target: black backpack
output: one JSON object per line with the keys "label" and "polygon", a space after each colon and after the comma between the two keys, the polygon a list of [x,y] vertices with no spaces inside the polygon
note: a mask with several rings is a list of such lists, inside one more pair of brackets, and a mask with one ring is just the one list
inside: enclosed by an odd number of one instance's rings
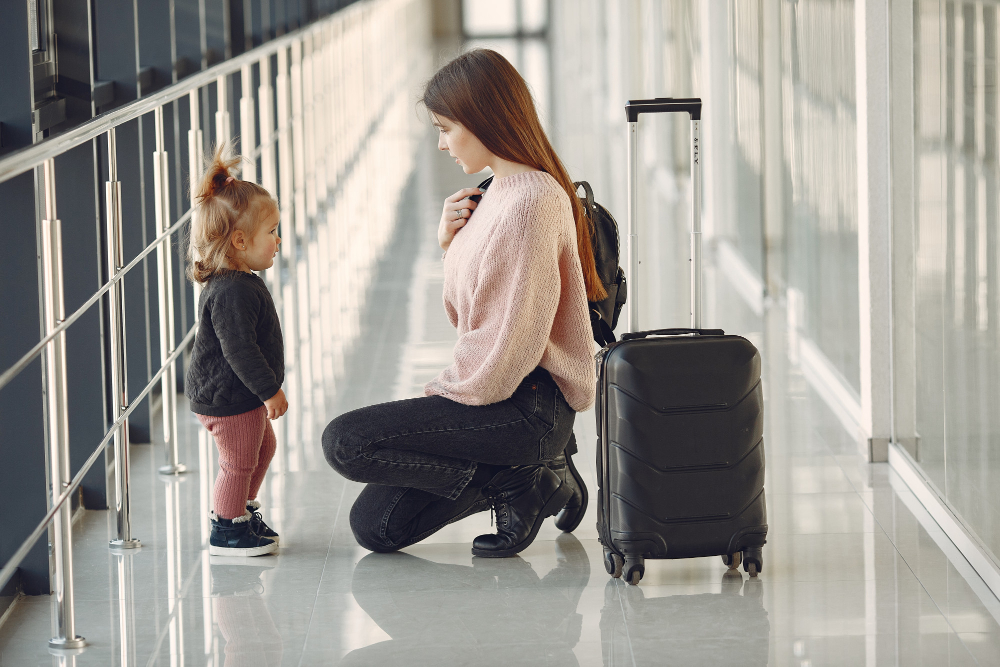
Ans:
{"label": "black backpack", "polygon": [[[613,331],[617,325],[620,313],[627,297],[627,288],[624,273],[619,264],[619,255],[620,247],[617,223],[611,214],[601,205],[595,201],[592,189],[587,181],[574,182],[577,189],[583,187],[585,196],[580,198],[586,214],[591,223],[591,240],[597,272],[608,296],[600,301],[588,301],[594,340],[603,347],[616,341]],[[493,180],[492,176],[477,186],[485,191]],[[481,196],[475,195],[469,198],[478,202]]]}

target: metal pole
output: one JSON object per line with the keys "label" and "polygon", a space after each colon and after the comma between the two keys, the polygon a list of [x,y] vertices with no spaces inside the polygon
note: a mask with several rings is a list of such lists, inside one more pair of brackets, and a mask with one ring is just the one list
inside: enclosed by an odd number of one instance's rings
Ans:
{"label": "metal pole", "polygon": [[[203,131],[200,126],[201,119],[200,110],[200,89],[196,88],[189,93],[189,103],[191,128],[188,133],[189,175],[189,184],[191,219],[191,227],[195,225],[197,213],[196,204],[196,199],[203,166],[204,157],[203,153],[204,147]],[[199,319],[200,313],[199,306],[201,290],[200,284],[194,280],[193,284],[194,318],[196,323]]]}
{"label": "metal pole", "polygon": [[271,84],[271,62],[269,56],[260,60],[260,85],[258,93],[261,134],[261,185],[273,195],[277,194],[277,180],[275,160],[274,133],[274,91]]}
{"label": "metal pole", "polygon": [[241,84],[242,96],[240,102],[240,113],[241,135],[240,144],[243,161],[242,168],[242,179],[257,183],[256,159],[254,155],[256,148],[255,116],[254,101],[252,89],[253,81],[252,64],[245,64],[241,71]]}
{"label": "metal pole", "polygon": [[[273,195],[277,195],[277,179],[274,122],[274,93],[271,83],[271,65],[270,56],[261,59],[259,66],[261,84],[258,90],[259,117],[261,132],[260,144],[261,148],[261,185]],[[280,267],[281,255],[275,258],[275,265],[265,272],[265,276],[270,285],[277,310],[281,312],[281,296]]]}
{"label": "metal pole", "polygon": [[227,82],[227,78],[224,74],[217,79],[217,98],[216,127],[216,145],[220,146],[225,142],[229,143],[232,139],[230,123],[229,104],[229,92]]}
{"label": "metal pole", "polygon": [[701,171],[700,120],[691,120],[692,140],[692,150],[691,171],[692,193],[691,270],[691,328],[698,329],[702,328],[702,306],[703,292],[702,247],[701,200]]}
{"label": "metal pole", "polygon": [[628,163],[627,175],[629,195],[627,213],[627,233],[628,237],[627,250],[627,277],[629,297],[626,327],[629,332],[638,331],[639,296],[638,283],[639,265],[637,224],[638,190],[638,162],[637,158],[638,150],[637,129],[638,121],[629,122]]}
{"label": "metal pole", "polygon": [[[46,344],[44,356],[46,408],[48,424],[48,439],[50,474],[49,503],[50,509],[71,481],[69,458],[69,429],[68,424],[66,350],[65,331]],[[52,603],[56,634],[48,643],[51,649],[78,649],[86,646],[86,640],[75,633],[71,501],[67,499],[53,517],[52,546],[50,556],[52,563]],[[42,247],[44,323],[46,336],[65,318],[63,286],[63,270],[60,221],[57,217],[54,165],[54,158],[43,162],[43,196],[45,216],[42,222]]]}
{"label": "metal pole", "polygon": [[123,667],[133,667],[137,665],[136,652],[135,619],[134,572],[132,560],[133,552],[119,552],[117,556],[118,594],[119,616],[118,620],[119,656],[119,664]]}
{"label": "metal pole", "polygon": [[[161,366],[165,365],[175,348],[173,273],[171,242],[168,236],[157,246],[160,347]],[[170,364],[161,379],[161,414],[164,440],[168,463],[157,470],[162,474],[180,474],[187,471],[186,466],[180,463],[177,445],[177,401],[176,364]],[[160,235],[170,228],[169,183],[169,164],[168,153],[164,149],[163,107],[159,107],[154,111],[156,150],[153,155],[155,212]]]}
{"label": "metal pole", "polygon": [[[126,371],[125,320],[123,279],[114,284],[109,291],[109,330],[113,412],[114,419],[118,420],[129,406]],[[141,546],[140,541],[131,536],[129,482],[130,473],[128,423],[125,419],[116,431],[114,436],[115,468],[115,504],[117,523],[117,539],[109,541],[112,548],[133,549]],[[116,135],[114,127],[107,132],[108,142],[109,179],[106,183],[107,231],[107,254],[109,274],[113,274],[123,267],[121,204],[121,185],[117,178],[116,147]]]}

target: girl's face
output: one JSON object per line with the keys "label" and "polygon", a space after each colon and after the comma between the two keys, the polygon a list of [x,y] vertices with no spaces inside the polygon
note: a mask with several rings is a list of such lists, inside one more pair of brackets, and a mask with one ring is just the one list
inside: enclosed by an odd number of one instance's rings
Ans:
{"label": "girl's face", "polygon": [[438,149],[449,153],[463,169],[466,174],[473,174],[483,171],[488,165],[493,156],[480,141],[476,136],[459,123],[431,113],[433,124],[439,129]]}
{"label": "girl's face", "polygon": [[278,208],[272,205],[265,208],[266,213],[253,236],[247,240],[245,249],[241,258],[249,270],[256,271],[263,271],[273,266],[273,259],[277,253],[281,240],[277,230],[280,218]]}

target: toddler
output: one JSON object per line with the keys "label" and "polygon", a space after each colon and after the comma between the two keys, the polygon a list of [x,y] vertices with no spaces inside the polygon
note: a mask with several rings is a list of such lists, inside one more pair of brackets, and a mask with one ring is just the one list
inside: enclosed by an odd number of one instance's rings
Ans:
{"label": "toddler", "polygon": [[276,200],[262,186],[230,176],[230,170],[239,165],[239,158],[228,157],[220,145],[200,183],[190,237],[188,277],[204,286],[200,297],[198,330],[185,379],[185,393],[199,420],[213,436],[219,451],[220,471],[214,486],[210,554],[226,556],[257,556],[277,551],[279,536],[262,520],[256,496],[277,445],[270,421],[284,414],[289,406],[281,387],[284,378],[283,343],[277,313],[265,283],[254,273],[271,267],[281,240],[278,234],[279,212]]}

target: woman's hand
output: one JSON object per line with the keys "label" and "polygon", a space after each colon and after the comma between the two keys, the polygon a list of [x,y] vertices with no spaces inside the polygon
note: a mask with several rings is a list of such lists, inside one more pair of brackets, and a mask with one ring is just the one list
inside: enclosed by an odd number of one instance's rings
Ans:
{"label": "woman's hand", "polygon": [[478,188],[466,188],[457,192],[445,200],[439,225],[438,236],[439,243],[442,249],[447,250],[458,230],[464,227],[478,203],[467,198],[473,195],[480,195],[484,192]]}
{"label": "woman's hand", "polygon": [[277,393],[269,399],[264,402],[267,412],[268,419],[273,420],[282,416],[288,410],[288,403],[282,388]]}

